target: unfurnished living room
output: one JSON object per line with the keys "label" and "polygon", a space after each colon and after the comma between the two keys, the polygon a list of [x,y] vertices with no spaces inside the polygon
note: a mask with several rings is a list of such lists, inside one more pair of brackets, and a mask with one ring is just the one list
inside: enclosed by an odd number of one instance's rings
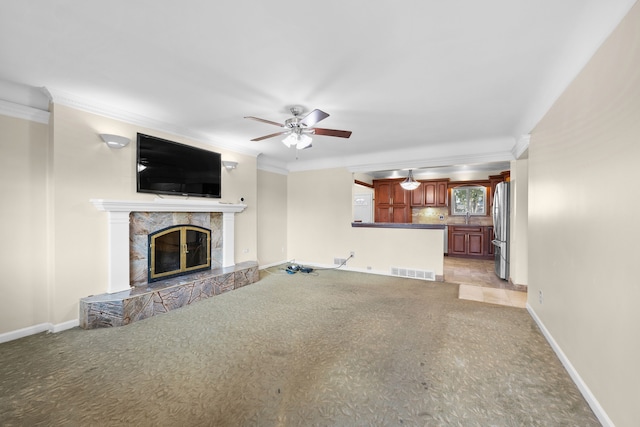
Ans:
{"label": "unfurnished living room", "polygon": [[391,2],[193,1],[94,2],[6,0],[0,4],[0,168],[3,308],[0,312],[0,425],[12,426],[174,426],[637,426],[640,415],[637,385],[640,381],[639,287],[635,268],[639,233],[633,225],[640,203],[633,190],[633,175],[640,152],[640,7],[635,0]]}

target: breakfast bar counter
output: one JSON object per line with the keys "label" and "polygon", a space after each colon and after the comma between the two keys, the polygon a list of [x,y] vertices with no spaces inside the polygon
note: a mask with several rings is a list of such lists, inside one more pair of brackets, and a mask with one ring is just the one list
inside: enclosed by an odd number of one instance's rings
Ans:
{"label": "breakfast bar counter", "polygon": [[382,223],[378,222],[374,223],[352,222],[352,227],[371,228],[390,228],[413,229],[431,229],[444,230],[446,225],[447,224],[432,224],[410,223]]}

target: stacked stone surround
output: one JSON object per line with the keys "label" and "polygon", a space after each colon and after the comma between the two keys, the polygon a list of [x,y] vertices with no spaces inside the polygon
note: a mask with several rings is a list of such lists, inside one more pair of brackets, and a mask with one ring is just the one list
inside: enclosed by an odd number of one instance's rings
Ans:
{"label": "stacked stone surround", "polygon": [[193,225],[205,228],[211,231],[211,269],[222,268],[222,250],[223,246],[222,229],[222,213],[213,212],[133,212],[130,215],[130,286],[147,286],[149,262],[148,257],[148,235],[152,233],[172,226]]}
{"label": "stacked stone surround", "polygon": [[213,269],[209,271],[173,278],[143,286],[137,286],[130,290],[85,297],[80,300],[80,328],[87,329],[121,326],[189,305],[195,302],[257,282],[259,278],[258,264],[254,262],[243,262],[230,267]]}

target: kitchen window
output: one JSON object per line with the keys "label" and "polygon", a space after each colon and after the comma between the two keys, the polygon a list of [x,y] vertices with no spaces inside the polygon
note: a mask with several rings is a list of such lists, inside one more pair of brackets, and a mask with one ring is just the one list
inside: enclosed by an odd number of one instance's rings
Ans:
{"label": "kitchen window", "polygon": [[463,186],[463,187],[452,188],[452,215],[465,215],[469,212],[469,215],[486,215],[486,187],[482,186]]}

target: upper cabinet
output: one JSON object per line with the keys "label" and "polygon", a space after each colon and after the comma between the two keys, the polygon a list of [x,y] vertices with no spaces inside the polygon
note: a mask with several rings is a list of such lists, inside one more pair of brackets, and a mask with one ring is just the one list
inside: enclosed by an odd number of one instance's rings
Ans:
{"label": "upper cabinet", "polygon": [[411,191],[411,207],[444,207],[448,206],[448,185],[449,179],[445,180],[438,180],[420,181],[421,185],[415,190]]}
{"label": "upper cabinet", "polygon": [[375,222],[383,222],[406,223],[411,222],[410,198],[409,191],[402,188],[399,184],[404,180],[398,179],[386,179],[384,180],[374,180],[375,206]]}
{"label": "upper cabinet", "polygon": [[374,217],[374,222],[410,223],[412,219],[412,208],[437,208],[450,207],[449,216],[466,215],[489,216],[496,184],[509,179],[509,170],[498,175],[491,176],[487,179],[464,181],[452,181],[448,178],[443,178],[431,180],[419,180],[420,186],[414,190],[405,190],[399,185],[404,179],[385,179],[373,180],[375,198]]}
{"label": "upper cabinet", "polygon": [[488,196],[490,201],[490,205],[493,206],[493,197],[495,193],[495,189],[498,183],[505,181],[509,181],[510,177],[510,171],[504,171],[499,175],[495,175],[489,176],[490,188],[490,193]]}

